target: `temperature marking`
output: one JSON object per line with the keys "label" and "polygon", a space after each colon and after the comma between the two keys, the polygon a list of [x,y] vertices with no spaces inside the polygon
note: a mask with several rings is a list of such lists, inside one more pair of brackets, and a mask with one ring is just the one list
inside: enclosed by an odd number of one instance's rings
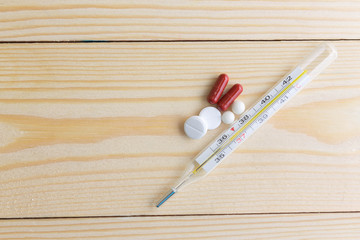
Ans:
{"label": "temperature marking", "polygon": [[[297,92],[296,85],[299,85],[298,81],[301,79],[306,79],[306,71],[303,71],[299,68],[297,68],[281,81],[278,83],[266,94],[250,109],[230,128],[226,131],[217,139],[212,143],[210,152],[206,150],[202,153],[196,159],[199,165],[192,173],[196,173],[199,169],[203,168],[206,172],[210,172],[225,156],[229,154],[248,137],[280,108],[280,104],[286,101],[289,97]],[[294,88],[295,92],[291,92]]]}

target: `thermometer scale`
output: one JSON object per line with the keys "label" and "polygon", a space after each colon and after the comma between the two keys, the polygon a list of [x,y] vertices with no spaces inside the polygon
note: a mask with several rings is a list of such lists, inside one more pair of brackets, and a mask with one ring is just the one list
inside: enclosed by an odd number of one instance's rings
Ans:
{"label": "thermometer scale", "polygon": [[289,73],[278,82],[253,105],[250,109],[240,116],[240,119],[235,121],[230,128],[226,130],[213,141],[201,152],[195,157],[194,161],[190,163],[185,172],[178,182],[171,189],[158,203],[156,206],[159,207],[182,188],[187,185],[204,177],[214,169],[228,156],[256,131],[294,96],[322,71],[336,59],[337,53],[333,45],[322,43],[312,52],[297,66]]}

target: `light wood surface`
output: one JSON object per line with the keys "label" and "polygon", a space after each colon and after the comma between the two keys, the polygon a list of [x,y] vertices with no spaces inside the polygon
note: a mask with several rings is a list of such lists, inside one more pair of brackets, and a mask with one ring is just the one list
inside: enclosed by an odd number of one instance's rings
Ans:
{"label": "light wood surface", "polygon": [[135,239],[142,240],[154,239],[158,240],[169,239],[175,240],[192,239],[244,239],[251,240],[274,239],[282,240],[297,239],[319,239],[326,240],[345,239],[352,240],[360,238],[360,213],[350,214],[339,213],[337,214],[317,214],[271,215],[231,216],[183,216],[161,217],[105,218],[75,219],[44,219],[16,220],[0,222],[0,239],[45,239],[122,239],[131,240]]}
{"label": "light wood surface", "polygon": [[360,188],[360,138],[359,115],[360,93],[359,42],[334,42],[339,52],[338,60],[234,153],[217,169],[203,181],[188,187],[158,210],[152,204],[180,175],[186,164],[216,135],[226,127],[209,132],[202,140],[191,140],[185,137],[182,128],[184,120],[207,106],[206,95],[220,72],[230,73],[231,83],[242,83],[245,89],[241,98],[249,106],[318,43],[314,42],[260,42],[256,43],[160,43],[14,44],[0,44],[1,79],[0,120],[1,141],[0,212],[2,217],[94,216],[146,214],[194,214],[274,212],[343,211],[359,210]]}
{"label": "light wood surface", "polygon": [[139,0],[135,1],[117,0],[92,1],[86,0],[71,1],[57,0],[48,1],[36,0],[16,1],[0,0],[0,39],[4,41],[91,40],[221,40],[240,40],[256,39],[261,40],[284,39],[360,39],[360,1],[354,1],[227,1],[183,1],[167,0],[157,1]]}
{"label": "light wood surface", "polygon": [[[113,0],[97,1],[80,0],[76,1],[16,1],[0,0],[0,239],[285,239],[360,239],[360,83],[360,1],[117,1]],[[199,112],[207,104],[206,97],[219,73],[229,73],[231,84],[242,83],[244,91],[240,98],[249,106],[321,41],[333,42],[340,55],[335,62],[203,181],[190,185],[159,209],[154,208],[154,203],[179,177],[187,163],[210,141],[227,126],[211,131],[201,140],[189,140],[183,133],[183,124],[186,118]]]}

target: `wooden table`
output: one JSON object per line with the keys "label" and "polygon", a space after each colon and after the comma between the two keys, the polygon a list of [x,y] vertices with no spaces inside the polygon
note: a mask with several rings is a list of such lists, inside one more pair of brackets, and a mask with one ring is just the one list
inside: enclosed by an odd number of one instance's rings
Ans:
{"label": "wooden table", "polygon": [[[39,1],[3,1],[0,7],[0,239],[327,239],[360,239],[360,2],[342,1],[246,1],[87,1]],[[333,64],[203,181],[189,186],[158,210],[152,204],[180,176],[185,165],[225,127],[209,132],[202,140],[190,140],[183,133],[184,120],[207,106],[206,96],[219,73],[229,73],[231,83],[240,83],[245,87],[241,99],[249,106],[319,43],[324,41],[334,43],[340,56]]]}

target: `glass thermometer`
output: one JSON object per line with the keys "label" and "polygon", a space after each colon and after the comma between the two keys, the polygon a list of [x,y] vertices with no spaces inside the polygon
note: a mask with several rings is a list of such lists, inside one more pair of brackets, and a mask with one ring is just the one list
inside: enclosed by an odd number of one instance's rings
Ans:
{"label": "glass thermometer", "polygon": [[207,146],[204,150],[199,153],[186,169],[184,174],[165,196],[159,201],[156,207],[159,207],[182,188],[187,185],[196,181],[202,178],[211,172],[216,167],[229,155],[257,130],[287,102],[301,90],[308,83],[314,78],[336,59],[337,55],[336,49],[331,45],[326,43],[322,43],[312,52],[298,65],[289,73],[278,82],[266,93],[248,110],[240,116],[240,119],[235,121],[230,128],[226,130]]}

